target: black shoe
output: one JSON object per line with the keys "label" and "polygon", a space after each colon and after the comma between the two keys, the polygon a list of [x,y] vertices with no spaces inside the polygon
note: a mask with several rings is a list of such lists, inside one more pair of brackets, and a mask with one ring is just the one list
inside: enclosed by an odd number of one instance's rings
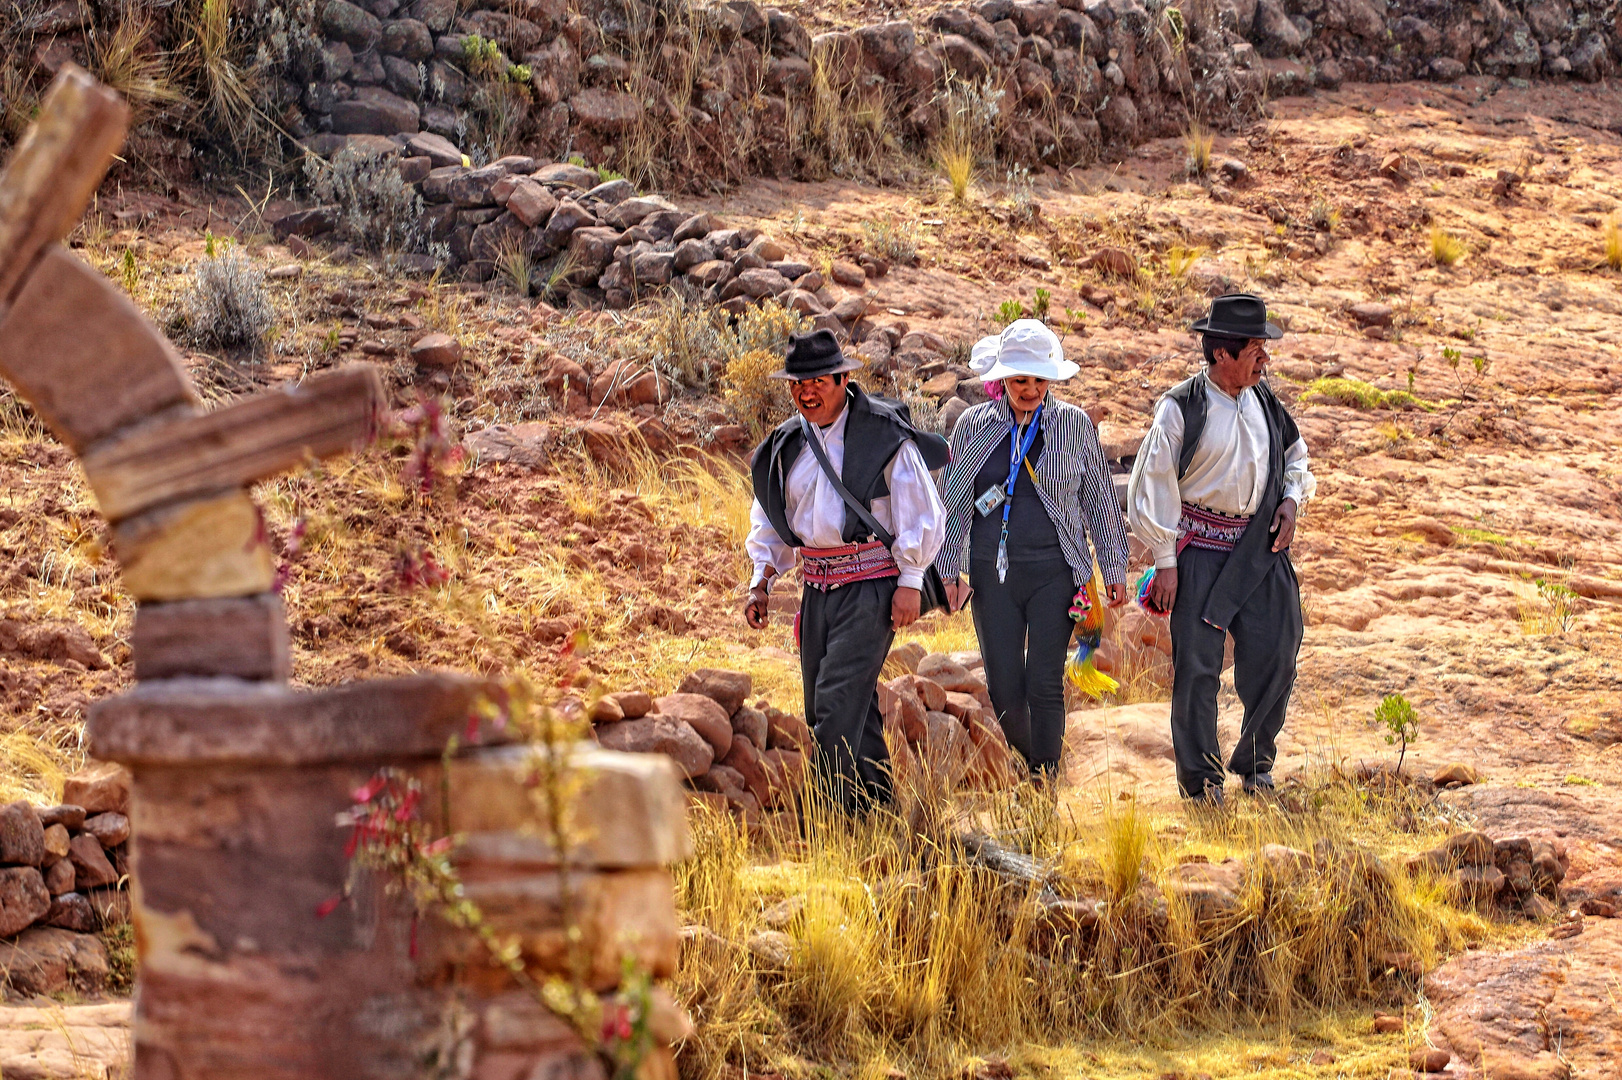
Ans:
{"label": "black shoe", "polygon": [[1225,804],[1225,788],[1220,782],[1208,781],[1200,794],[1186,796],[1187,801],[1191,806],[1210,809],[1221,809]]}
{"label": "black shoe", "polygon": [[1246,774],[1242,779],[1242,790],[1249,795],[1271,795],[1275,789],[1273,778],[1270,773]]}

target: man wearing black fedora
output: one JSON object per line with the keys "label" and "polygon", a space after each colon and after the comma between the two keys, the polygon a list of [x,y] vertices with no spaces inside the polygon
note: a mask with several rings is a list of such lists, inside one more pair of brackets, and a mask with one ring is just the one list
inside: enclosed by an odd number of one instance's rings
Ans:
{"label": "man wearing black fedora", "polygon": [[852,813],[891,801],[891,783],[876,686],[896,631],[920,617],[920,589],[944,537],[944,509],[930,473],[947,462],[946,441],[914,429],[904,406],[865,394],[850,378],[860,363],[844,356],[834,335],[826,329],[792,337],[784,368],[772,377],[786,380],[798,414],[781,423],[754,451],[752,466],[754,500],[747,549],[755,569],[744,617],[756,629],[766,626],[773,580],[798,564],[804,587],[795,629],[801,656],[805,710],[818,744],[818,775],[833,801]]}
{"label": "man wearing black fedora", "polygon": [[1234,684],[1245,709],[1238,741],[1226,764],[1250,794],[1271,792],[1277,737],[1285,721],[1303,630],[1298,583],[1289,554],[1300,506],[1316,491],[1305,444],[1290,414],[1262,379],[1269,357],[1264,343],[1282,337],[1260,297],[1237,293],[1214,299],[1209,315],[1191,327],[1202,336],[1205,370],[1171,389],[1157,404],[1154,421],[1135,461],[1128,492],[1128,521],[1155,556],[1155,570],[1144,604],[1152,611],[1170,615],[1173,662],[1172,732],[1179,790],[1187,798],[1221,804],[1225,777],[1217,728],[1217,695],[1228,635],[1234,642]]}

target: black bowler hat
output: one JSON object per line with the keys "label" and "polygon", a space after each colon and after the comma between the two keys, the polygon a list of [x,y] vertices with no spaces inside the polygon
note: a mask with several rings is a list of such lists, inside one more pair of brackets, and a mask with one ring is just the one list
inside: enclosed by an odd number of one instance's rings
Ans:
{"label": "black bowler hat", "polygon": [[1241,339],[1280,339],[1284,332],[1276,325],[1268,321],[1265,301],[1256,295],[1240,293],[1224,295],[1214,299],[1209,316],[1194,323],[1191,329],[1199,333]]}
{"label": "black bowler hat", "polygon": [[787,380],[804,380],[858,369],[862,366],[859,361],[848,358],[843,354],[833,333],[827,329],[821,329],[805,334],[791,335],[784,370],[772,373],[771,378]]}

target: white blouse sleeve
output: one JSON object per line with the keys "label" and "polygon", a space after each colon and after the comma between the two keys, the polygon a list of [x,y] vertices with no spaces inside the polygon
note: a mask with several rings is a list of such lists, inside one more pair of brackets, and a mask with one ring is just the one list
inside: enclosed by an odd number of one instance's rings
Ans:
{"label": "white blouse sleeve", "polygon": [[1156,568],[1176,567],[1177,528],[1181,517],[1181,499],[1178,475],[1178,465],[1182,440],[1182,413],[1176,402],[1163,398],[1158,404],[1154,421],[1138,452],[1128,486],[1128,519],[1133,531],[1149,548],[1155,559]]}
{"label": "white blouse sleeve", "polygon": [[888,498],[890,517],[895,538],[892,553],[901,571],[898,583],[899,587],[920,588],[926,570],[933,563],[945,537],[946,512],[935,483],[915,444],[909,440],[904,443],[892,459],[886,471],[890,494]]}

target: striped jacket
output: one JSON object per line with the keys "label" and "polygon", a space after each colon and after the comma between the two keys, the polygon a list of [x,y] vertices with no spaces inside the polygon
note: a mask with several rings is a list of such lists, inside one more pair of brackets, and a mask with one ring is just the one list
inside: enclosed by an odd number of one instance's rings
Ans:
{"label": "striped jacket", "polygon": [[[1059,539],[1078,586],[1090,580],[1094,563],[1085,538],[1090,532],[1104,584],[1125,583],[1128,559],[1127,532],[1095,427],[1085,412],[1050,395],[1042,412],[1043,452],[1034,465],[1036,489],[1058,533]],[[949,582],[961,572],[976,497],[981,493],[971,490],[979,471],[1010,432],[1013,417],[1005,399],[989,401],[968,409],[960,418],[950,437],[952,459],[943,476],[944,500],[947,513],[946,537],[935,562],[941,574]]]}

